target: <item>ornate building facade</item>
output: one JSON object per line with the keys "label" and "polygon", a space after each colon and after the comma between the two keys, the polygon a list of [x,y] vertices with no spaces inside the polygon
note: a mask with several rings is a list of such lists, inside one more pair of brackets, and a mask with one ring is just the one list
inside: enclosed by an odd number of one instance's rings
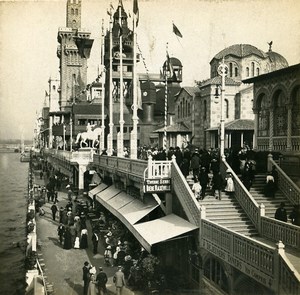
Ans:
{"label": "ornate building facade", "polygon": [[198,104],[200,110],[198,119],[195,120],[194,137],[194,144],[206,148],[215,148],[219,146],[220,139],[219,134],[221,114],[221,105],[220,101],[221,87],[221,78],[218,73],[218,67],[223,58],[228,70],[225,80],[225,96],[223,117],[225,122],[225,148],[235,147],[240,148],[245,144],[253,146],[254,126],[254,114],[252,110],[253,100],[253,86],[249,84],[245,84],[241,81],[250,77],[254,77],[287,67],[288,63],[284,57],[277,53],[272,51],[271,42],[269,51],[265,52],[249,44],[236,44],[228,47],[216,54],[210,62],[211,70],[211,78],[198,84],[201,93],[197,96],[196,100],[201,100]]}

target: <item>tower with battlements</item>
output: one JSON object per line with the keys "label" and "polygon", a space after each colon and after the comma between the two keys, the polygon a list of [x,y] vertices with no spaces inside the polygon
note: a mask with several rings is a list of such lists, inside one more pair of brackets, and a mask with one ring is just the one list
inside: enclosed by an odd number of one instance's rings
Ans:
{"label": "tower with battlements", "polygon": [[59,27],[57,38],[59,44],[57,50],[57,56],[59,59],[60,81],[60,94],[59,103],[61,111],[67,111],[70,109],[71,105],[83,99],[83,95],[82,95],[87,83],[87,63],[93,43],[93,39],[90,39],[90,32],[86,29],[81,28],[81,0],[67,0],[66,27]]}

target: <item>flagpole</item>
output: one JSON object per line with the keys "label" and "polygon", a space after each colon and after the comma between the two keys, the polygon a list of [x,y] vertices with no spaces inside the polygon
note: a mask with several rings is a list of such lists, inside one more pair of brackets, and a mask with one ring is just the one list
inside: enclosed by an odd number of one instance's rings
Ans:
{"label": "flagpole", "polygon": [[166,43],[166,54],[167,58],[165,66],[165,97],[164,114],[164,132],[163,147],[166,152],[167,149],[167,118],[168,100],[168,80],[167,69],[169,61],[168,58],[168,43]]}
{"label": "flagpole", "polygon": [[105,96],[105,75],[104,56],[105,52],[104,43],[105,42],[104,35],[104,19],[102,19],[102,36],[101,51],[101,55],[102,75],[102,82],[101,80],[102,94],[101,113],[101,131],[99,147],[99,155],[104,150],[105,146],[104,138],[105,132],[105,126],[104,119],[105,113],[104,115]]}
{"label": "flagpole", "polygon": [[136,39],[136,16],[134,12],[133,14],[133,75],[132,80],[133,90],[133,114],[132,118],[133,122],[133,129],[131,132],[131,146],[130,157],[133,159],[137,159],[137,127],[138,123],[137,108],[138,108],[137,103],[137,82],[138,84],[137,77],[136,68],[137,64],[136,59],[137,44]]}
{"label": "flagpole", "polygon": [[113,103],[112,90],[113,85],[112,76],[112,30],[112,9],[110,6],[110,25],[109,40],[110,38],[109,47],[109,117],[110,121],[109,123],[109,127],[108,144],[107,142],[108,148],[107,153],[110,157],[113,153],[113,126],[114,128],[113,119]]}
{"label": "flagpole", "polygon": [[123,49],[122,38],[123,40],[122,33],[122,6],[118,6],[119,12],[119,24],[120,28],[119,33],[120,34],[119,39],[120,60],[120,81],[119,85],[120,101],[119,100],[120,106],[120,118],[119,122],[120,126],[120,130],[118,133],[117,139],[118,143],[118,157],[123,157],[124,153],[123,152],[124,147],[123,149],[124,132],[123,134],[124,128],[124,118],[123,111],[124,113],[123,106],[124,102],[123,93],[123,59],[122,55],[123,53]]}

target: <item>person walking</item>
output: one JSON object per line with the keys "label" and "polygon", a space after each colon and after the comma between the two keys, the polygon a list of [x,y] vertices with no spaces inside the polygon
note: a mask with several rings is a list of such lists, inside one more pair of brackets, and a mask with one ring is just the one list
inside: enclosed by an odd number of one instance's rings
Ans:
{"label": "person walking", "polygon": [[200,198],[203,200],[205,196],[207,187],[209,182],[209,179],[208,172],[207,168],[203,166],[204,167],[201,167],[199,175],[199,181],[202,188],[201,191]]}
{"label": "person walking", "polygon": [[64,244],[63,248],[67,250],[71,249],[73,246],[72,241],[72,237],[69,226],[66,226],[65,230],[64,239]]}
{"label": "person walking", "polygon": [[221,200],[221,192],[223,185],[223,180],[220,171],[213,175],[212,182],[212,190],[213,188],[215,198]]}
{"label": "person walking", "polygon": [[116,293],[117,295],[121,295],[122,293],[123,288],[125,285],[125,279],[123,271],[121,266],[118,266],[118,269],[113,278],[113,281],[115,285],[116,289]]}
{"label": "person walking", "polygon": [[277,209],[275,213],[275,219],[285,222],[287,222],[287,213],[285,207],[285,203],[283,202],[281,202],[279,207]]}
{"label": "person walking", "polygon": [[56,217],[56,214],[58,210],[57,206],[55,203],[51,206],[52,216],[53,221],[55,221]]}
{"label": "person walking", "polygon": [[225,190],[231,197],[234,194],[235,190],[233,178],[231,172],[227,172],[227,174],[225,179],[226,185]]}
{"label": "person walking", "polygon": [[274,178],[271,173],[272,172],[268,173],[267,178],[266,176],[265,192],[265,196],[268,198],[275,198],[275,183]]}
{"label": "person walking", "polygon": [[80,247],[81,249],[85,249],[88,248],[88,242],[87,235],[88,237],[88,232],[86,228],[83,228],[81,231]]}
{"label": "person walking", "polygon": [[201,200],[200,199],[201,190],[202,188],[197,177],[196,177],[194,181],[194,183],[192,187],[192,191],[194,192],[194,195],[197,201]]}
{"label": "person walking", "polygon": [[96,248],[98,248],[98,244],[99,238],[96,232],[97,231],[93,231],[92,237],[91,240],[92,238],[93,248],[93,253],[96,254],[98,253],[98,249]]}
{"label": "person walking", "polygon": [[97,275],[96,280],[98,288],[98,293],[99,295],[103,295],[107,292],[106,285],[106,284],[108,280],[107,274],[104,272],[102,267],[99,267],[99,273]]}
{"label": "person walking", "polygon": [[300,205],[294,205],[294,207],[292,211],[289,216],[289,218],[290,218],[293,225],[295,225],[300,226]]}
{"label": "person walking", "polygon": [[90,271],[90,278],[88,288],[87,295],[97,295],[97,288],[98,290],[96,283],[96,277],[95,273],[91,273],[91,269]]}
{"label": "person walking", "polygon": [[63,224],[61,223],[60,223],[57,229],[58,234],[59,238],[60,244],[62,244],[65,231],[65,228]]}
{"label": "person walking", "polygon": [[90,280],[90,273],[89,273],[91,266],[90,268],[89,263],[90,262],[86,261],[85,260],[84,265],[82,269],[83,273],[83,279],[84,283],[83,290],[83,295],[87,295],[88,291],[89,284]]}

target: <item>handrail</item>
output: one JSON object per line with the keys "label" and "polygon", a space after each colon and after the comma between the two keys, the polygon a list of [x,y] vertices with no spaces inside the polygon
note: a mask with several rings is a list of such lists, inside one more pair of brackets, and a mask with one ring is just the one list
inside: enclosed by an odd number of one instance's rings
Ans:
{"label": "handrail", "polygon": [[217,224],[205,218],[205,210],[201,209],[202,215],[200,221],[200,229],[201,237],[199,238],[202,247],[224,261],[257,280],[267,287],[273,289],[278,295],[278,289],[281,288],[288,292],[285,294],[299,294],[300,283],[300,275],[285,255],[284,246],[281,241],[277,245],[277,249],[251,238],[242,235]]}
{"label": "handrail", "polygon": [[225,178],[226,172],[226,171],[230,170],[234,182],[235,192],[235,197],[238,201],[241,206],[244,210],[259,232],[260,232],[260,209],[258,204],[247,189],[246,189],[244,185],[229,165],[225,160],[222,160],[220,166],[220,170],[223,178]]}
{"label": "handrail", "polygon": [[46,282],[45,280],[43,271],[39,262],[37,258],[37,264],[40,274],[42,278],[44,289],[44,295],[47,295],[48,294],[46,286]]}
{"label": "handrail", "polygon": [[270,154],[268,158],[269,163],[270,167],[275,166],[276,170],[278,173],[278,187],[280,190],[284,195],[291,203],[295,205],[299,205],[300,203],[300,188],[295,185],[295,184],[288,176],[273,159],[272,155]]}
{"label": "handrail", "polygon": [[261,216],[261,235],[266,238],[275,241],[281,241],[287,246],[288,246],[292,247],[296,249],[300,249],[300,227],[295,225],[277,220],[276,219],[264,216]]}
{"label": "handrail", "polygon": [[186,181],[181,171],[176,162],[173,158],[172,162],[171,171],[172,187],[185,212],[189,221],[190,222],[197,226],[199,225],[200,213],[200,206],[195,197],[190,187]]}

